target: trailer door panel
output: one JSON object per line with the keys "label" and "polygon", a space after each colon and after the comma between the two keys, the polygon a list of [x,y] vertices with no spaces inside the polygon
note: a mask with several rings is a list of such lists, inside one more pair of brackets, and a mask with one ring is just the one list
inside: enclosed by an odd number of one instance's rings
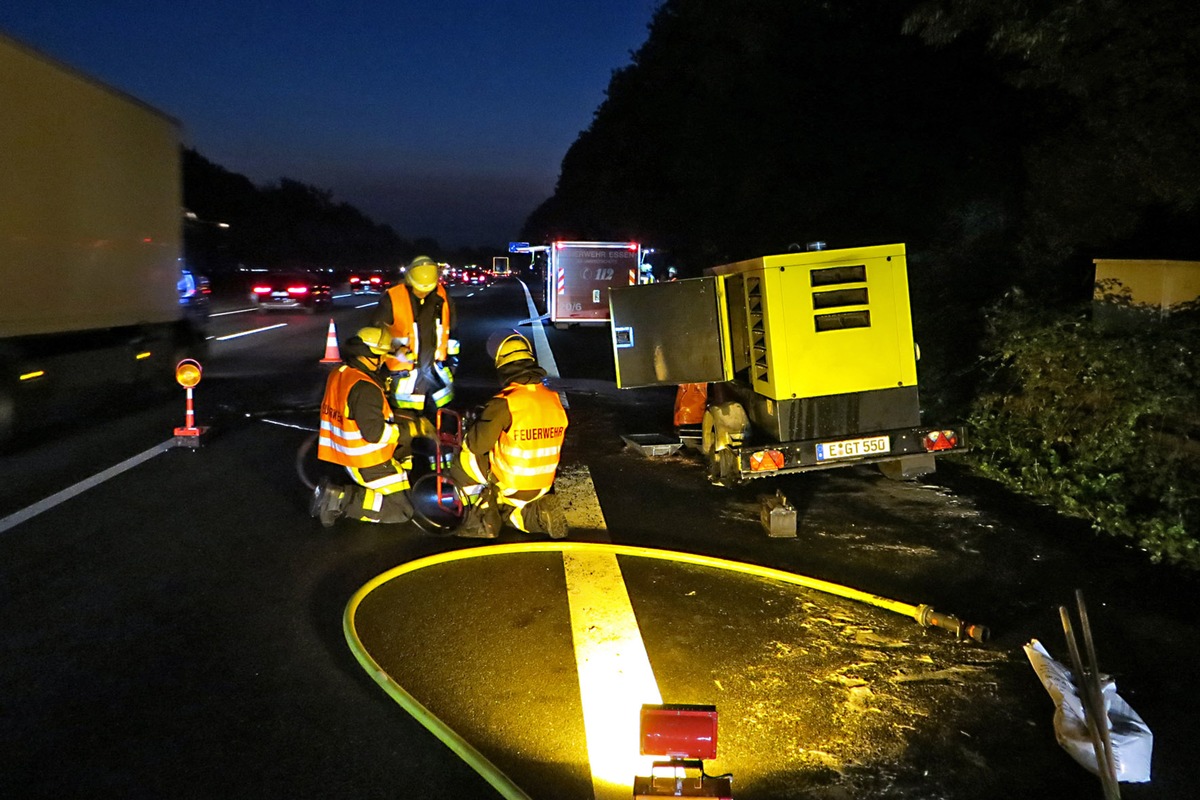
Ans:
{"label": "trailer door panel", "polygon": [[693,383],[723,382],[731,378],[722,309],[724,298],[718,278],[709,277],[662,283],[613,288],[610,293],[614,353],[618,388],[626,388]]}

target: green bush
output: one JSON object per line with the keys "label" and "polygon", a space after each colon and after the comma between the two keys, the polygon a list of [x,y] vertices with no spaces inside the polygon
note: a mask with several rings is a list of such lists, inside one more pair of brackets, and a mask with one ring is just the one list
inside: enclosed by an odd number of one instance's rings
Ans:
{"label": "green bush", "polygon": [[980,472],[1066,514],[1087,519],[1097,531],[1134,540],[1153,559],[1200,569],[1200,367],[1195,356],[1200,339],[1200,316],[1193,308],[1164,318],[1126,308],[1122,326],[1096,326],[1085,311],[1069,314],[1037,311],[1019,303],[990,311],[983,386],[970,413],[972,451],[969,458]]}

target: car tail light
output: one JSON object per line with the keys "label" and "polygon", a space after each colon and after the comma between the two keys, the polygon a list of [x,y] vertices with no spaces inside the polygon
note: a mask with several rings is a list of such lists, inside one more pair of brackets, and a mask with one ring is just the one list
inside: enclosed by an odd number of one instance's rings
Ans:
{"label": "car tail light", "polygon": [[264,285],[257,285],[252,288],[252,292],[256,294],[269,294],[271,291],[271,287]]}
{"label": "car tail light", "polygon": [[951,450],[958,446],[958,440],[957,433],[953,430],[935,430],[927,433],[924,438],[922,443],[927,452],[933,452]]}
{"label": "car tail light", "polygon": [[370,278],[370,283],[377,285],[383,282],[379,276],[374,276]]}
{"label": "car tail light", "polygon": [[775,450],[760,450],[751,454],[749,458],[749,463],[751,471],[770,471],[781,469],[785,463],[785,456],[781,451]]}
{"label": "car tail light", "polygon": [[310,289],[306,286],[289,286],[287,290],[288,294],[295,295],[300,295],[307,294]]}
{"label": "car tail light", "polygon": [[352,284],[359,283],[360,281],[359,277],[355,276],[351,276],[348,281]]}

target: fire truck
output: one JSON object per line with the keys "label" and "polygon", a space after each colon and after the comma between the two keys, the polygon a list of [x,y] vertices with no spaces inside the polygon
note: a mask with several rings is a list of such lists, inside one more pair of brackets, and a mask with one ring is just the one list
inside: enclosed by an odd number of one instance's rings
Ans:
{"label": "fire truck", "polygon": [[966,450],[966,432],[961,426],[925,424],[921,417],[916,364],[919,352],[913,339],[904,244],[785,253],[709,268],[701,278],[615,288],[610,293],[612,336],[618,388],[706,383],[709,393],[698,438],[712,483],[731,485],[750,479],[861,464],[876,464],[888,478],[911,478],[935,471],[935,456]]}
{"label": "fire truck", "polygon": [[559,329],[581,324],[607,324],[610,318],[609,293],[612,288],[637,284],[641,261],[641,248],[637,242],[603,242],[557,241],[542,248],[535,248],[546,253],[546,294],[549,319]]}

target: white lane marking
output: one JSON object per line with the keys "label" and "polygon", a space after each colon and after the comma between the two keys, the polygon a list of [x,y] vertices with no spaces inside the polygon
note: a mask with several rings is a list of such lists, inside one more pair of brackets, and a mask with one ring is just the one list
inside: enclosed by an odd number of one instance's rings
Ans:
{"label": "white lane marking", "polygon": [[142,463],[174,446],[174,438],[164,442],[59,492],[7,517],[0,519],[0,532],[4,532],[61,503],[66,501],[99,484],[125,471]]}
{"label": "white lane marking", "polygon": [[288,323],[279,323],[274,325],[249,330],[224,336],[216,337],[216,341],[225,341],[242,337],[287,326]]}
{"label": "white lane marking", "polygon": [[[546,370],[548,376],[555,379],[560,377],[555,359],[539,317],[530,292],[524,281],[519,281],[524,291],[531,320],[537,320],[537,324],[532,325],[531,329],[534,339],[534,344],[539,365]],[[559,395],[564,408],[570,408],[565,392],[560,391]]]}
{"label": "white lane marking", "polygon": [[640,756],[638,746],[641,705],[662,702],[615,554],[606,553],[562,553],[583,711],[587,747],[595,800],[629,800],[635,775],[648,775],[654,758]]}
{"label": "white lane marking", "polygon": [[371,302],[355,306],[356,309],[368,308],[369,307],[376,306],[380,303],[378,301]]}
{"label": "white lane marking", "polygon": [[249,308],[239,309],[220,312],[211,313],[209,317],[216,317],[246,313],[257,310],[256,308],[251,307]]}
{"label": "white lane marking", "polygon": [[559,467],[555,480],[555,491],[566,518],[569,530],[573,533],[589,532],[588,541],[611,542],[607,532],[606,522],[587,466],[582,464],[566,464]]}

